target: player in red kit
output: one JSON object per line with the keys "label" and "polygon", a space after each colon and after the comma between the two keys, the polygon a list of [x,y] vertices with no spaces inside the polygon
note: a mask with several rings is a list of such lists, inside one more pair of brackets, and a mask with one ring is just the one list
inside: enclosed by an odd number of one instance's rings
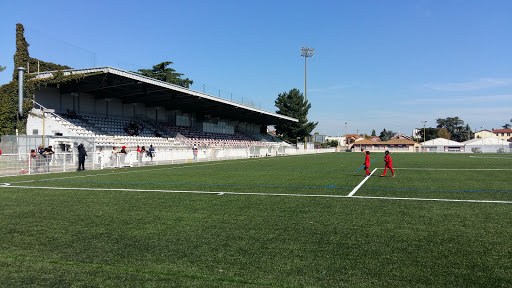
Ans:
{"label": "player in red kit", "polygon": [[366,172],[366,175],[369,176],[370,174],[369,167],[370,169],[370,155],[369,157],[370,151],[366,151],[365,156],[364,168]]}
{"label": "player in red kit", "polygon": [[392,160],[389,154],[389,151],[385,151],[385,159],[384,157],[385,164],[385,168],[383,174],[379,176],[382,177],[384,177],[386,174],[388,167],[392,174],[392,177],[395,177],[394,170],[393,172],[392,165]]}

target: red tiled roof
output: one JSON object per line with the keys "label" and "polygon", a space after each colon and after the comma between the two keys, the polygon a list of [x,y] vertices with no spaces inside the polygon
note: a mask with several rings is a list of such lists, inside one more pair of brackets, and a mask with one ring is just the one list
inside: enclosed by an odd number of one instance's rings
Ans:
{"label": "red tiled roof", "polygon": [[377,142],[366,139],[364,139],[354,143],[354,145],[413,145],[417,143],[417,142],[411,140],[403,139],[394,139],[386,141]]}
{"label": "red tiled roof", "polygon": [[492,129],[492,132],[495,133],[512,133],[512,129]]}
{"label": "red tiled roof", "polygon": [[[373,145],[377,143],[374,141],[372,141],[368,139],[364,139],[357,141],[353,144],[356,145]],[[385,142],[381,142],[378,144],[382,144]]]}
{"label": "red tiled roof", "polygon": [[409,145],[413,145],[417,143],[417,142],[411,140],[405,139],[393,139],[385,142],[383,143],[395,145],[398,144],[404,145],[403,144]]}

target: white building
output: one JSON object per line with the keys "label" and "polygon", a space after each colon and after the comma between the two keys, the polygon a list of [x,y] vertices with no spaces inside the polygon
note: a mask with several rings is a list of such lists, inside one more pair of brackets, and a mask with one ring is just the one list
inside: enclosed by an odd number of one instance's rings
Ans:
{"label": "white building", "polygon": [[432,139],[425,142],[422,142],[421,145],[422,149],[424,148],[426,152],[464,152],[464,144],[458,142],[443,138],[435,138],[437,139]]}

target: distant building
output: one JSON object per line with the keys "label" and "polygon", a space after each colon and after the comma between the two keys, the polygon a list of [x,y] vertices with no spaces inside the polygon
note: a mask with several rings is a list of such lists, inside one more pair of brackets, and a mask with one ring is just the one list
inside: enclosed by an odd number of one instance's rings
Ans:
{"label": "distant building", "polygon": [[485,129],[483,129],[483,130],[475,132],[475,139],[492,138],[497,138],[495,134],[489,130]]}
{"label": "distant building", "polygon": [[355,142],[353,146],[354,151],[361,151],[362,148],[366,151],[377,152],[385,152],[387,149],[391,152],[420,152],[420,144],[411,140],[405,139],[396,139],[385,141],[376,142],[367,139],[363,139]]}
{"label": "distant building", "polygon": [[475,139],[490,138],[497,138],[492,132],[486,129],[485,129],[475,132]]}
{"label": "distant building", "polygon": [[345,136],[348,142],[349,141],[350,141],[350,145],[351,144],[358,140],[363,139],[359,134],[346,134]]}
{"label": "distant building", "polygon": [[421,147],[425,147],[425,152],[464,152],[464,144],[451,140],[443,138],[435,138],[437,139],[432,139],[421,143]]}
{"label": "distant building", "polygon": [[325,138],[326,142],[331,141],[338,141],[338,144],[343,146],[345,142],[345,138],[346,139],[344,136],[326,136]]}
{"label": "distant building", "polygon": [[492,133],[494,134],[495,138],[511,142],[512,138],[512,129],[492,129]]}
{"label": "distant building", "polygon": [[424,129],[422,128],[415,128],[417,129],[413,129],[412,134],[412,138],[417,139],[419,139],[421,137],[420,130]]}
{"label": "distant building", "polygon": [[412,140],[412,137],[410,136],[406,136],[408,135],[396,133],[395,135],[390,138],[390,140],[397,139],[403,139]]}
{"label": "distant building", "polygon": [[322,135],[318,134],[315,133],[313,136],[313,142],[321,143],[325,143],[326,141],[326,137],[327,137],[326,135]]}
{"label": "distant building", "polygon": [[507,152],[507,153],[512,151],[512,143],[510,142],[492,137],[485,138],[473,139],[463,142],[465,146],[465,152],[482,153],[502,153]]}

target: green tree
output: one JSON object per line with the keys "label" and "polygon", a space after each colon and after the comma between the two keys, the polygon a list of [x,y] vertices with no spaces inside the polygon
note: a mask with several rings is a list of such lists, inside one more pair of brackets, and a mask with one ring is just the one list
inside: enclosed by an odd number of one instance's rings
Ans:
{"label": "green tree", "polygon": [[458,117],[449,117],[445,119],[439,118],[435,121],[438,123],[437,128],[446,128],[451,136],[450,140],[461,142],[472,139],[471,138],[472,133],[469,125],[464,126],[464,121]]}
{"label": "green tree", "polygon": [[371,135],[372,136],[376,136],[376,132],[375,129],[373,129]]}
{"label": "green tree", "polygon": [[[23,105],[23,114],[20,118],[18,114],[18,70],[15,68],[13,72],[13,79],[10,83],[0,86],[0,134],[5,135],[14,135],[16,128],[20,134],[26,134],[26,124],[28,112],[33,108],[33,101],[25,99]],[[24,36],[24,27],[19,22],[16,26],[16,51],[14,55],[14,67],[23,67],[32,69],[39,66],[40,71],[51,71],[69,69],[70,67],[49,62],[45,62],[35,58],[30,58],[28,49],[29,45]],[[43,80],[39,79],[35,79],[27,73],[34,71],[28,70],[26,75],[25,73],[24,89],[26,97],[32,98],[35,90],[44,85],[61,83],[67,80],[76,80],[84,77],[76,75],[65,76],[61,73],[57,73],[54,77]]]}
{"label": "green tree", "polygon": [[439,129],[438,130],[437,135],[439,138],[450,139],[450,134],[446,128],[441,128]]}
{"label": "green tree", "polygon": [[396,133],[390,130],[388,131],[384,128],[381,132],[379,136],[379,138],[383,141],[387,141],[396,134]]}
{"label": "green tree", "polygon": [[276,113],[300,120],[297,122],[281,124],[276,125],[276,133],[282,140],[293,143],[297,143],[297,139],[303,139],[311,133],[318,124],[318,122],[307,122],[307,116],[308,112],[311,107],[311,104],[305,100],[303,94],[297,89],[295,88],[287,92],[280,93],[275,101],[275,105],[278,109]]}
{"label": "green tree", "polygon": [[[512,126],[510,123],[506,123],[501,127],[504,129],[510,129]],[[512,119],[510,119],[511,124],[512,123]]]}
{"label": "green tree", "polygon": [[[424,141],[422,140],[428,141],[434,139],[439,138],[438,134],[439,130],[440,129],[436,128],[428,127],[430,128],[420,129],[418,135],[420,136],[419,139],[420,141]],[[425,134],[424,136],[424,132],[425,130]]]}
{"label": "green tree", "polygon": [[5,66],[0,66],[0,72],[4,71],[6,68]]}
{"label": "green tree", "polygon": [[184,87],[189,89],[189,86],[193,84],[193,81],[188,78],[182,79],[183,73],[176,73],[176,69],[166,67],[174,63],[170,61],[166,61],[159,64],[154,65],[152,69],[138,69],[139,74],[159,80]]}

